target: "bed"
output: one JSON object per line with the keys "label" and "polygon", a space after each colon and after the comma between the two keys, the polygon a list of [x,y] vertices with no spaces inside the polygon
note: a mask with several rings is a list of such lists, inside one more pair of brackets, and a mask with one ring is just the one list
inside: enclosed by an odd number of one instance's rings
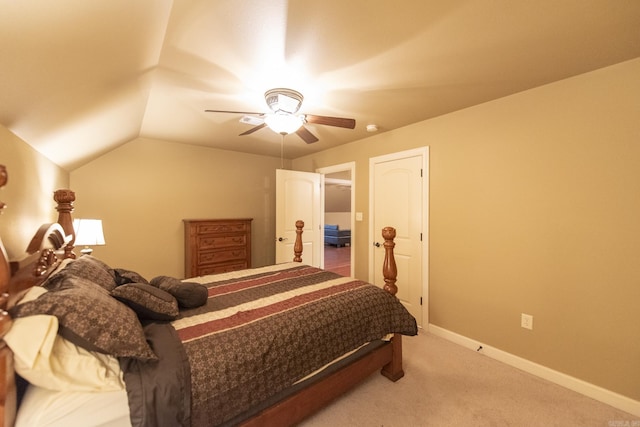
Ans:
{"label": "bed", "polygon": [[351,241],[351,230],[341,230],[338,225],[326,224],[324,227],[324,241],[325,245],[332,245],[338,247],[350,245]]}
{"label": "bed", "polygon": [[[3,426],[20,425],[43,425],[86,426],[97,418],[106,425],[149,426],[211,426],[215,425],[280,426],[296,424],[378,370],[393,382],[403,377],[401,335],[417,335],[416,321],[396,299],[396,269],[393,253],[395,230],[387,226],[382,233],[385,240],[384,289],[300,263],[302,222],[298,220],[294,262],[184,280],[163,276],[145,278],[128,269],[109,265],[91,256],[74,257],[71,214],[75,197],[71,190],[58,190],[54,196],[59,214],[58,223],[42,225],[36,233],[23,260],[9,264],[3,246],[0,252],[0,284],[2,292],[0,359],[0,400]],[[49,379],[42,369],[30,373],[34,345],[39,351],[37,360],[46,359],[60,378]],[[44,345],[32,343],[40,333],[20,332],[37,320],[49,322]],[[18,372],[28,378],[26,392],[17,411],[14,363]],[[59,354],[66,355],[54,363],[49,361]],[[22,345],[28,347],[26,357]]]}

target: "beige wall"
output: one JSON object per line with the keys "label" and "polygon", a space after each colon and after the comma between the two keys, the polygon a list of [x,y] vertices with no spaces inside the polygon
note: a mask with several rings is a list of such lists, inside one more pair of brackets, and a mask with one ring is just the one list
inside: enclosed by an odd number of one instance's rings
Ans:
{"label": "beige wall", "polygon": [[8,173],[8,183],[0,192],[0,198],[7,206],[0,217],[0,234],[7,250],[8,257],[12,260],[20,258],[24,255],[29,242],[40,225],[47,222],[54,222],[58,219],[53,196],[55,190],[68,187],[69,183],[69,174],[61,168],[36,151],[5,127],[0,124],[0,164],[6,165]]}
{"label": "beige wall", "polygon": [[325,212],[350,212],[351,208],[351,189],[346,187],[335,185],[325,185]]}
{"label": "beige wall", "polygon": [[[430,252],[429,303],[431,323],[640,401],[640,195],[640,59],[631,61],[511,96],[293,161],[293,169],[306,171],[350,161],[356,161],[356,211],[364,212],[364,222],[356,222],[356,276],[367,278],[368,187],[369,157],[422,146],[430,146]],[[534,331],[520,328],[520,313],[534,315]]]}
{"label": "beige wall", "polygon": [[71,172],[71,188],[76,192],[75,217],[102,218],[106,245],[94,248],[94,254],[112,266],[133,269],[149,279],[159,275],[184,277],[184,232],[182,220],[188,218],[252,218],[252,266],[260,266],[274,263],[275,207],[275,170],[281,163],[279,158],[251,155],[163,141],[140,138],[126,144]]}

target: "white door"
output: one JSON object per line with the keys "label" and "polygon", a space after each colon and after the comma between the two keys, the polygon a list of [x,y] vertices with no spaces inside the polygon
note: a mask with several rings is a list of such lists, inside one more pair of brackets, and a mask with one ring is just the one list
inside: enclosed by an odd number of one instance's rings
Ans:
{"label": "white door", "polygon": [[304,227],[302,236],[303,244],[302,260],[305,264],[320,267],[321,259],[322,243],[321,214],[324,210],[322,203],[321,191],[323,175],[314,173],[277,169],[276,174],[276,235],[275,243],[276,263],[289,262],[293,260],[294,254],[293,246],[296,238],[296,231],[295,224],[298,219],[304,221]]}
{"label": "white door", "polygon": [[398,272],[396,284],[398,288],[397,296],[403,304],[416,319],[421,327],[425,310],[423,298],[426,294],[427,262],[426,252],[427,244],[427,181],[427,162],[428,150],[420,149],[370,159],[371,188],[371,204],[372,226],[371,237],[372,271],[370,271],[370,281],[380,286],[385,285],[382,270],[384,255],[383,239],[380,231],[387,226],[395,228],[396,232],[394,253]]}

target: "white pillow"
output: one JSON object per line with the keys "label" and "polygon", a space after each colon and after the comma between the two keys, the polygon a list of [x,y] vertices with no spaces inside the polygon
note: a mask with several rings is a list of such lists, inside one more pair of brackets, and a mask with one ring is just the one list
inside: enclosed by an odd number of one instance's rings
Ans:
{"label": "white pillow", "polygon": [[[124,383],[118,360],[112,356],[88,351],[71,343],[58,335],[58,321],[55,316],[45,315],[37,315],[14,319],[11,328],[3,338],[14,354],[14,363],[16,372],[32,384],[52,390],[69,391],[112,391],[124,389]],[[46,292],[46,288],[34,287],[23,298],[20,303],[34,299]]]}

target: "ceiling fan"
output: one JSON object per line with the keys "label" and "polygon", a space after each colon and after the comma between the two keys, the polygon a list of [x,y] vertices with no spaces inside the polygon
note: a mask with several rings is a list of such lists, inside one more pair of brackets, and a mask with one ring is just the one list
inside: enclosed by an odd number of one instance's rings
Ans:
{"label": "ceiling fan", "polygon": [[254,125],[254,127],[240,134],[240,136],[251,134],[267,126],[274,131],[283,135],[295,133],[307,143],[313,143],[319,140],[303,124],[308,123],[353,129],[355,128],[355,119],[332,117],[308,114],[297,114],[304,98],[300,92],[285,88],[276,88],[266,91],[265,100],[271,112],[267,113],[215,110],[204,110],[207,112],[241,114],[246,115],[240,119],[241,122]]}

